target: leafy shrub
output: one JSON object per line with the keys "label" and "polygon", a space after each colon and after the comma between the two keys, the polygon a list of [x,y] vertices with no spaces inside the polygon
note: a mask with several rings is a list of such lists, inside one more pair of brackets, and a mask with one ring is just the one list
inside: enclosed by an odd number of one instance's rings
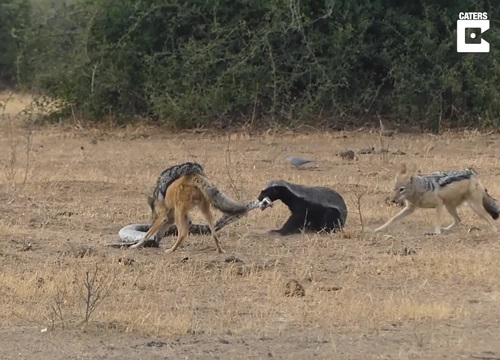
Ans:
{"label": "leafy shrub", "polygon": [[324,121],[331,126],[342,126],[347,123],[375,121],[377,113],[400,123],[438,130],[450,126],[498,126],[500,115],[500,24],[492,20],[487,36],[491,46],[490,54],[464,54],[456,52],[456,22],[459,11],[488,11],[490,19],[499,18],[500,9],[480,0],[404,1],[263,0],[195,0],[187,1],[75,0],[71,3],[54,6],[42,16],[33,17],[33,26],[23,34],[21,71],[23,84],[64,101],[66,113],[72,112],[97,121],[111,115],[119,118],[146,117],[176,127],[223,126],[249,118],[286,124]]}

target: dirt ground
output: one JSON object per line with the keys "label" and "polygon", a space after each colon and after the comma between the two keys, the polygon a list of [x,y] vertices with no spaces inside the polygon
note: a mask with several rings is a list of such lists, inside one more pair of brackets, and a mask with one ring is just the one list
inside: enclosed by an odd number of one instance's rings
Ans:
{"label": "dirt ground", "polygon": [[[307,135],[282,135],[272,132],[260,137],[245,135],[176,134],[143,128],[111,131],[53,128],[28,132],[2,123],[0,139],[0,239],[0,359],[436,359],[500,359],[500,238],[465,204],[458,212],[464,223],[450,234],[424,236],[433,226],[433,210],[421,210],[379,235],[372,231],[401,209],[385,201],[391,194],[395,172],[402,161],[416,163],[422,172],[474,166],[490,194],[500,198],[500,186],[496,180],[500,172],[500,137],[473,132],[441,135],[397,135],[381,140],[376,133],[362,132],[311,133]],[[164,238],[160,248],[118,249],[105,246],[116,239],[119,229],[127,224],[149,222],[147,199],[160,172],[170,165],[194,160],[202,164],[207,174],[220,189],[235,199],[253,199],[270,179],[283,179],[301,184],[330,186],[342,194],[350,210],[344,234],[310,234],[282,237],[265,233],[282,225],[290,212],[281,202],[266,211],[257,210],[219,232],[226,254],[217,255],[211,237],[191,235],[173,255],[162,252],[175,238]],[[335,154],[348,149],[372,148],[388,148],[388,153],[358,154],[358,160],[346,161]],[[286,152],[313,158],[315,162],[301,170],[290,167],[283,159]],[[305,296],[285,296],[285,283],[296,279],[305,289]],[[193,211],[195,222],[201,222],[200,213]]]}

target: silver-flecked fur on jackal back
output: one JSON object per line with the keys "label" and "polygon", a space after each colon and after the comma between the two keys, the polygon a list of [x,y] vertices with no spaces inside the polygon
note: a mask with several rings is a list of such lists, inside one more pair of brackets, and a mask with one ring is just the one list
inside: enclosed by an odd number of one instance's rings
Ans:
{"label": "silver-flecked fur on jackal back", "polygon": [[[457,213],[457,209],[463,202],[467,202],[474,212],[490,224],[493,231],[498,231],[493,221],[499,218],[499,208],[495,201],[488,193],[486,189],[477,178],[477,173],[471,168],[466,169],[435,172],[428,175],[417,174],[414,166],[408,169],[404,163],[395,178],[393,202],[405,201],[405,208],[379,228],[375,229],[376,232],[383,230],[414,212],[418,208],[431,208],[436,209],[434,234],[441,234],[442,230],[449,231],[462,222]],[[453,217],[453,222],[448,226],[442,228],[442,220],[443,208]]]}
{"label": "silver-flecked fur on jackal back", "polygon": [[203,168],[201,165],[195,162],[186,162],[184,163],[172,166],[162,171],[157,180],[155,188],[153,192],[153,198],[160,199],[164,199],[168,186],[170,185],[182,175],[204,174]]}

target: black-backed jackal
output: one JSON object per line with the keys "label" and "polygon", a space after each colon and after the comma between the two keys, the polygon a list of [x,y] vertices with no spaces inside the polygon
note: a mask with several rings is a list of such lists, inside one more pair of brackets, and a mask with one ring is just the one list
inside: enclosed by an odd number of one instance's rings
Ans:
{"label": "black-backed jackal", "polygon": [[[474,169],[469,169],[435,172],[428,175],[417,174],[415,165],[408,169],[405,164],[402,164],[401,170],[397,173],[394,186],[393,202],[397,203],[403,201],[405,202],[405,208],[383,225],[377,228],[375,232],[382,231],[395,222],[400,220],[414,212],[418,208],[432,208],[436,209],[434,234],[441,234],[442,229],[448,231],[458,225],[461,221],[457,213],[457,209],[463,202],[467,202],[474,212],[490,224],[493,231],[498,231],[493,221],[499,218],[499,209],[495,201],[488,193],[486,189],[477,178]],[[453,221],[449,226],[442,228],[442,218],[443,208],[453,217]]]}
{"label": "black-backed jackal", "polygon": [[204,216],[210,228],[212,236],[215,242],[217,251],[220,253],[224,252],[220,245],[219,239],[215,231],[213,219],[210,209],[211,205],[226,214],[232,214],[236,215],[248,212],[248,210],[246,206],[231,199],[216,188],[204,174],[195,173],[197,174],[183,175],[168,186],[165,196],[151,197],[149,202],[152,212],[152,224],[150,229],[138,243],[132,246],[132,248],[140,247],[149,237],[161,228],[167,228],[174,223],[177,226],[178,234],[177,240],[171,248],[165,251],[168,253],[175,251],[188,234],[189,228],[189,212],[196,207],[200,209]]}

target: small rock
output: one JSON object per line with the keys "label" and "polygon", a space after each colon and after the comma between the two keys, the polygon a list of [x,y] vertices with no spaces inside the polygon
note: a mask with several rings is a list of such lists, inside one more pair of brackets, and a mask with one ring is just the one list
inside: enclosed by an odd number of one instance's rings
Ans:
{"label": "small rock", "polygon": [[74,248],[73,251],[72,250],[74,257],[79,258],[83,258],[87,256],[95,255],[96,251],[94,247],[86,246],[81,246]]}
{"label": "small rock", "polygon": [[119,257],[118,262],[121,264],[125,266],[129,266],[133,264],[135,261],[135,259],[129,258],[120,258]]}
{"label": "small rock", "polygon": [[415,255],[416,253],[416,252],[413,248],[404,246],[401,250],[398,251],[394,250],[389,250],[387,253],[389,254],[401,256],[406,256]]}
{"label": "small rock", "polygon": [[284,291],[285,296],[292,297],[301,297],[305,296],[305,290],[303,286],[296,280],[290,280],[285,286],[285,293]]}
{"label": "small rock", "polygon": [[498,353],[490,351],[483,351],[483,352],[475,354],[471,354],[471,357],[475,359],[496,360],[499,360],[500,358],[500,353]]}
{"label": "small rock", "polygon": [[150,341],[146,343],[145,346],[150,347],[164,347],[162,346],[167,345],[167,343],[162,341]]}
{"label": "small rock", "polygon": [[343,289],[342,288],[341,286],[321,286],[320,285],[319,290],[329,292],[339,291]]}
{"label": "small rock", "polygon": [[399,253],[400,256],[404,256],[415,255],[416,253],[417,252],[413,249],[409,247],[403,247]]}
{"label": "small rock", "polygon": [[227,257],[226,257],[224,261],[224,262],[229,263],[239,263],[243,262],[242,260],[232,255]]}
{"label": "small rock", "polygon": [[338,154],[342,159],[347,160],[354,160],[356,156],[355,152],[352,150],[347,150]]}
{"label": "small rock", "polygon": [[472,227],[468,229],[468,233],[472,233],[470,232],[477,230],[481,230],[477,227]]}
{"label": "small rock", "polygon": [[32,246],[31,243],[29,243],[20,250],[22,251],[28,251],[32,250]]}
{"label": "small rock", "polygon": [[56,213],[56,216],[65,216],[70,217],[76,214],[76,213],[69,211],[64,211]]}

